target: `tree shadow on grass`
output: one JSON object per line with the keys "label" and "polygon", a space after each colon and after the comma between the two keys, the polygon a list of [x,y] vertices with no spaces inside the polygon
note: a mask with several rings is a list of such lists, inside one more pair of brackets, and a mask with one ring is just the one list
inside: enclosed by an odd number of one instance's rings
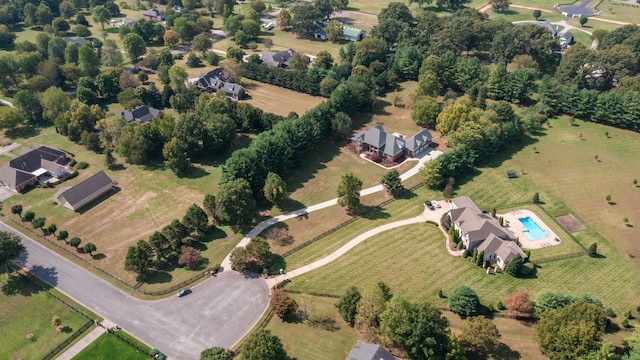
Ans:
{"label": "tree shadow on grass", "polygon": [[92,258],[95,260],[102,260],[108,257],[107,256],[107,255],[103,253],[98,253],[93,255],[92,254]]}
{"label": "tree shadow on grass", "polygon": [[376,206],[372,206],[365,209],[364,209],[361,216],[366,219],[371,220],[387,219],[391,217],[391,215],[385,211],[385,209]]}
{"label": "tree shadow on grass", "polygon": [[280,255],[278,254],[272,254],[269,262],[266,266],[266,268],[269,274],[278,274],[280,273],[280,269],[286,270],[286,262],[284,258]]}
{"label": "tree shadow on grass", "polygon": [[146,279],[145,283],[148,284],[159,284],[168,283],[172,281],[173,277],[169,272],[164,270],[160,270],[155,272]]}
{"label": "tree shadow on grass", "polygon": [[61,330],[62,333],[68,334],[72,333],[73,330],[74,329],[69,326],[64,326]]}
{"label": "tree shadow on grass", "polygon": [[33,137],[39,135],[40,129],[34,126],[26,125],[28,126],[23,126],[12,129],[6,130],[5,135],[9,138],[13,140],[17,139],[21,139]]}
{"label": "tree shadow on grass", "polygon": [[191,166],[187,172],[183,175],[181,177],[189,179],[196,179],[204,177],[210,174],[209,172],[208,172],[204,169],[198,166]]}
{"label": "tree shadow on grass", "polygon": [[306,207],[306,205],[299,201],[294,199],[287,198],[287,199],[281,202],[278,206],[282,213],[286,213]]}
{"label": "tree shadow on grass", "polygon": [[227,237],[227,233],[222,229],[218,227],[211,227],[206,231],[204,235],[197,240],[201,243],[208,243],[214,241],[214,240],[223,239]]}
{"label": "tree shadow on grass", "polygon": [[317,146],[315,150],[311,152],[306,156],[304,165],[296,169],[290,173],[288,178],[284,179],[287,183],[287,188],[290,193],[292,193],[301,188],[310,180],[316,177],[320,171],[326,169],[326,164],[335,158],[341,152],[341,147],[345,145],[345,140],[341,140],[333,143],[324,143]]}
{"label": "tree shadow on grass", "polygon": [[514,360],[521,359],[521,354],[517,351],[512,349],[507,345],[503,343],[499,343],[499,344],[496,350],[494,351],[493,356],[494,359],[510,360]]}
{"label": "tree shadow on grass", "polygon": [[30,296],[39,292],[40,288],[31,282],[27,277],[23,275],[18,274],[16,275],[10,275],[6,284],[3,285],[1,290],[4,295],[9,296],[14,296],[20,294],[23,296]]}
{"label": "tree shadow on grass", "polygon": [[319,317],[314,317],[308,320],[308,325],[312,327],[331,332],[334,332],[340,330],[340,326],[338,326],[336,322],[333,318],[326,316],[321,316]]}

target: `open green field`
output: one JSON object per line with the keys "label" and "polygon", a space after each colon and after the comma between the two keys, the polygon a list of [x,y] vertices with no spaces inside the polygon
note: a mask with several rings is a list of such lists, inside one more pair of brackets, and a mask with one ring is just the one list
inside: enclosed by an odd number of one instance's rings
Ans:
{"label": "open green field", "polygon": [[[355,237],[369,230],[384,224],[394,222],[403,219],[414,217],[420,214],[424,211],[424,207],[423,203],[424,199],[439,197],[437,193],[424,187],[422,187],[412,192],[408,192],[403,195],[397,200],[390,203],[381,208],[366,214],[350,224],[330,234],[318,241],[286,257],[285,260],[289,271],[298,267],[308,264],[329,254],[348,242]],[[290,222],[301,221],[293,218]],[[309,215],[310,219],[314,214],[313,213]],[[338,211],[342,211],[338,208],[334,209]],[[333,265],[327,268],[333,269]],[[294,231],[292,235],[297,236]]]}
{"label": "open green field", "polygon": [[325,293],[342,294],[349,286],[365,287],[380,281],[387,283],[395,294],[402,295],[413,301],[426,301],[437,303],[437,294],[440,289],[446,294],[460,284],[468,284],[476,290],[483,304],[494,304],[499,300],[505,301],[509,294],[514,291],[527,290],[533,294],[545,288],[576,294],[587,293],[601,298],[606,306],[610,306],[619,314],[638,306],[636,290],[640,284],[640,273],[636,267],[616,253],[614,249],[600,245],[604,258],[597,259],[581,257],[538,264],[534,278],[520,279],[505,274],[487,275],[484,270],[461,258],[451,256],[446,251],[442,234],[438,228],[429,224],[414,224],[375,236],[358,245],[348,253],[323,268],[292,279],[289,289]]}
{"label": "open green field", "polygon": [[[608,0],[601,3],[598,8],[601,12],[601,13],[598,17],[606,19],[625,22],[629,23],[636,24],[640,23],[640,7],[638,6],[635,7],[631,6],[624,6],[627,4],[621,4]],[[595,6],[595,3],[592,3],[591,6]]]}
{"label": "open green field", "polygon": [[[35,285],[29,279],[15,272],[8,278],[3,266],[0,270],[0,286],[2,290],[0,294],[0,331],[3,339],[0,343],[0,359],[34,359],[41,358],[60,344],[85,324],[88,320]],[[58,332],[51,322],[53,316],[58,316],[62,322],[63,330]],[[32,334],[31,339],[27,338],[27,334]],[[83,309],[90,316],[94,316],[87,311]],[[73,302],[67,298],[66,301]]]}
{"label": "open green field", "polygon": [[[310,321],[305,323],[295,322],[285,322],[274,316],[270,321],[266,328],[270,330],[281,339],[289,356],[304,360],[345,359],[359,338],[357,331],[343,321],[334,305],[337,299],[303,295],[289,294],[298,302],[301,311],[306,309]],[[325,324],[325,326],[313,326],[309,322]]]}
{"label": "open green field", "polygon": [[318,96],[313,96],[268,84],[250,80],[251,79],[243,79],[242,82],[250,98],[245,101],[265,111],[277,114],[282,116],[286,116],[293,111],[300,115],[304,114],[308,110],[313,108],[326,99]]}
{"label": "open green field", "polygon": [[[147,238],[154,231],[159,230],[177,218],[181,219],[188,207],[193,203],[201,204],[205,194],[214,194],[217,190],[220,164],[224,161],[226,154],[218,158],[211,159],[205,164],[198,164],[186,177],[178,178],[160,162],[150,166],[127,165],[125,170],[107,171],[110,177],[117,182],[117,191],[112,192],[80,213],[75,213],[53,203],[53,197],[57,189],[35,189],[23,195],[16,195],[4,202],[7,209],[16,204],[22,204],[25,209],[33,210],[37,216],[47,217],[47,223],[55,223],[59,230],[67,230],[71,237],[79,236],[84,243],[91,241],[96,244],[98,256],[93,260],[97,265],[134,284],[134,274],[124,271],[123,263],[128,248],[141,238]],[[87,169],[81,170],[78,177],[64,183],[64,186],[71,186],[103,169],[104,155],[94,153],[56,133],[53,128],[44,128],[36,136],[26,139],[16,139],[20,144],[28,146],[33,142],[44,144],[60,148],[73,154],[78,161],[85,161],[91,165]],[[202,254],[210,259],[210,265],[220,262],[240,238],[226,227],[219,231],[212,231],[210,235],[203,243]],[[164,286],[169,281],[182,281],[193,276],[195,271],[178,268],[173,273],[163,275],[161,284],[155,286]]]}
{"label": "open green field", "polygon": [[581,31],[574,31],[576,30],[570,32],[574,35],[574,41],[577,43],[581,43],[586,46],[584,47],[590,48],[591,44],[593,40],[592,36],[588,34]]}
{"label": "open green field", "polygon": [[[590,19],[582,28],[588,31],[592,32],[599,29],[610,31],[614,30],[624,25]],[[566,23],[577,27],[581,27],[577,18],[571,19]]]}
{"label": "open green field", "polygon": [[[143,353],[108,332],[99,337],[74,357],[73,360],[108,360],[116,358],[131,360],[142,360],[149,359],[148,353]],[[127,337],[130,341],[138,343],[139,346],[147,350],[151,350],[149,347],[139,342],[130,336],[121,331],[118,335]]]}
{"label": "open green field", "polygon": [[[506,20],[511,22],[518,21],[536,21],[532,14],[533,10],[518,8],[514,7],[510,7],[509,9],[501,12],[497,12],[491,9],[486,12],[489,14],[489,19],[501,19]],[[561,21],[564,17],[562,14],[553,12],[555,13],[542,13],[542,16],[537,20],[541,21],[545,21],[554,22]]]}

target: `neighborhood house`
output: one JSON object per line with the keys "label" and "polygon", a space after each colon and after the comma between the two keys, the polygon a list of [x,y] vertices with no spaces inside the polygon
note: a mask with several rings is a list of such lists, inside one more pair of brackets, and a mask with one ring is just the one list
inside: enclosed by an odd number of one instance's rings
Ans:
{"label": "neighborhood house", "polygon": [[161,10],[155,8],[153,9],[147,10],[143,12],[143,15],[144,19],[151,20],[157,22],[163,21],[164,19],[164,12]]}
{"label": "neighborhood house", "polygon": [[101,171],[79,183],[72,187],[64,187],[57,191],[54,198],[56,202],[73,211],[78,211],[92,201],[113,189],[113,182],[104,171]]}
{"label": "neighborhood house", "polygon": [[21,155],[4,164],[0,169],[0,184],[11,189],[21,193],[29,189],[34,186],[39,182],[43,182],[52,177],[61,178],[68,173],[66,166],[68,159],[65,152],[57,149],[46,146],[34,144],[31,149],[22,149]]}
{"label": "neighborhood house", "polygon": [[[347,25],[343,24],[342,26],[343,32],[342,38],[349,41],[358,42],[364,39],[366,33],[364,30]],[[313,36],[314,39],[321,40],[327,40],[326,29],[329,21],[325,21],[319,23],[317,28]]]}
{"label": "neighborhood house", "polygon": [[236,100],[241,100],[246,93],[245,88],[236,83],[225,81],[225,75],[222,68],[217,68],[206,73],[201,73],[199,77],[193,82],[193,85],[207,93],[219,93],[223,96]]}
{"label": "neighborhood house", "polygon": [[138,123],[148,122],[155,118],[159,116],[160,110],[154,108],[150,106],[144,105],[140,105],[130,111],[123,110],[119,111],[118,115],[124,118],[127,123],[129,123],[134,121]]}
{"label": "neighborhood house", "polygon": [[402,135],[387,134],[381,125],[378,125],[373,128],[359,133],[352,137],[351,141],[356,143],[358,153],[367,153],[371,155],[378,156],[395,162],[404,156],[413,157],[417,157],[419,153],[430,145],[432,137],[428,129],[424,129],[410,137],[405,139]]}
{"label": "neighborhood house", "polygon": [[483,213],[469,197],[463,196],[451,200],[451,210],[447,213],[451,220],[452,225],[458,233],[465,249],[472,252],[475,248],[480,252],[484,252],[484,259],[488,264],[495,265],[504,270],[506,264],[518,255],[523,259],[527,257],[515,241],[515,235],[510,231],[506,229],[493,217],[489,214]]}
{"label": "neighborhood house", "polygon": [[289,59],[294,55],[295,51],[291,49],[286,50],[278,52],[264,51],[261,56],[264,64],[271,67],[278,67],[287,68],[289,64]]}
{"label": "neighborhood house", "polygon": [[347,357],[347,360],[397,360],[397,358],[390,353],[390,352],[380,345],[376,344],[369,344],[358,340],[354,346],[352,350]]}

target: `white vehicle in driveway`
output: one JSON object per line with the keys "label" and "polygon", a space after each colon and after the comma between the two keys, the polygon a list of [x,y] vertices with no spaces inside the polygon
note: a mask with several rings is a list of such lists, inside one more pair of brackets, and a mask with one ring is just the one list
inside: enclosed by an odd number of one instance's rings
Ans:
{"label": "white vehicle in driveway", "polygon": [[274,28],[275,26],[275,24],[270,22],[271,23],[263,24],[263,28],[266,30],[270,30]]}
{"label": "white vehicle in driveway", "polygon": [[432,199],[431,204],[437,208],[441,208],[441,206],[437,201],[433,200]]}

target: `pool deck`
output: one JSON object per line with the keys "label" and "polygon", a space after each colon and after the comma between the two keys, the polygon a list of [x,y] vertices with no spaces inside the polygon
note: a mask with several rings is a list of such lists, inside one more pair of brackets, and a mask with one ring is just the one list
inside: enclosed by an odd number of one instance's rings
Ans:
{"label": "pool deck", "polygon": [[[519,240],[523,248],[528,249],[538,249],[560,244],[561,242],[559,238],[536,214],[529,210],[523,209],[511,211],[505,214],[497,214],[504,218],[504,223],[509,230],[514,233]],[[527,230],[525,227],[519,220],[519,218],[529,217],[543,230],[547,233],[547,237],[535,240],[531,240],[523,233]]]}

